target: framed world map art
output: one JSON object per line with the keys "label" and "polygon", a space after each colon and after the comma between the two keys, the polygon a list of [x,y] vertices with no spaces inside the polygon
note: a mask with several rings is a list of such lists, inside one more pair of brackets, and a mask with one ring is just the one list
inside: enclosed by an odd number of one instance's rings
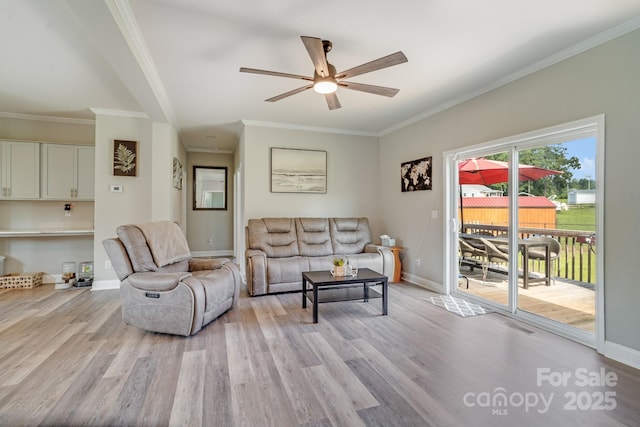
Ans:
{"label": "framed world map art", "polygon": [[420,159],[401,163],[401,191],[404,192],[426,190],[432,190],[432,157],[430,156]]}

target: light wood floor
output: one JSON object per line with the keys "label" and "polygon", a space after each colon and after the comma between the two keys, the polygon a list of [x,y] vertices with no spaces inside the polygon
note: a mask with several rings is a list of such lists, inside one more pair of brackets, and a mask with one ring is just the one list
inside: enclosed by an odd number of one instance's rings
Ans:
{"label": "light wood floor", "polygon": [[[311,308],[302,309],[300,293],[250,298],[243,294],[239,305],[192,337],[186,338],[145,332],[121,323],[118,291],[55,290],[49,285],[30,290],[0,291],[0,425],[129,426],[201,425],[206,426],[571,426],[640,426],[640,371],[601,357],[594,350],[496,314],[462,318],[422,300],[433,293],[406,283],[390,286],[389,316],[380,316],[380,300],[321,304],[319,324],[311,323]],[[589,373],[612,372],[618,377],[615,387],[575,385],[577,368]],[[566,386],[537,385],[538,368],[572,375]],[[586,410],[604,391],[613,392],[614,410]],[[542,401],[528,409],[521,403],[542,397],[551,402],[546,411]],[[505,406],[490,404],[501,392],[509,398]],[[584,409],[570,410],[572,392]]]}
{"label": "light wood floor", "polygon": [[[595,332],[595,291],[587,285],[560,278],[556,278],[550,287],[540,283],[532,284],[525,290],[520,283],[518,290],[518,309],[535,314],[581,329],[591,332]],[[461,273],[469,279],[469,288],[466,288],[466,280],[459,281],[460,290],[506,305],[508,301],[508,286],[505,274],[490,272],[484,282],[482,278],[482,270],[477,268],[473,271],[463,268]]]}

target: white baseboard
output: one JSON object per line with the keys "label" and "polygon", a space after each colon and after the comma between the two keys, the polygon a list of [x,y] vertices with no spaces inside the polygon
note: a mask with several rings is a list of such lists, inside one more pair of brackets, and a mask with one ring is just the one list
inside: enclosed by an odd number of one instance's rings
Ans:
{"label": "white baseboard", "polygon": [[120,281],[118,280],[94,280],[93,284],[92,285],[92,291],[101,290],[108,290],[119,289],[120,287]]}
{"label": "white baseboard", "polygon": [[402,272],[402,279],[408,282],[425,288],[432,291],[439,293],[444,293],[444,285],[427,279],[404,272]]}
{"label": "white baseboard", "polygon": [[194,251],[191,253],[192,257],[232,257],[234,254],[233,250],[217,250],[215,251]]}
{"label": "white baseboard", "polygon": [[640,369],[640,351],[626,346],[608,341],[605,341],[604,355],[607,357],[617,361],[624,364],[631,366],[637,369]]}

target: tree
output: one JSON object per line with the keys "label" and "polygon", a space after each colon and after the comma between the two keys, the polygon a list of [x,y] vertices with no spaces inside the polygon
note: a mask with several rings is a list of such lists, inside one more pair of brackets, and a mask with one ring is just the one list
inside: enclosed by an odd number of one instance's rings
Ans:
{"label": "tree", "polygon": [[[555,145],[547,145],[543,147],[519,151],[519,163],[564,172],[560,174],[551,175],[537,180],[520,182],[518,191],[536,195],[541,195],[547,197],[551,195],[559,195],[561,198],[566,197],[567,186],[572,180],[573,175],[572,170],[580,169],[581,165],[579,160],[576,156],[567,157],[567,148],[560,144]],[[508,161],[508,156],[506,152],[488,156],[485,158],[503,161]],[[506,184],[498,184],[495,188],[504,191],[508,188]]]}

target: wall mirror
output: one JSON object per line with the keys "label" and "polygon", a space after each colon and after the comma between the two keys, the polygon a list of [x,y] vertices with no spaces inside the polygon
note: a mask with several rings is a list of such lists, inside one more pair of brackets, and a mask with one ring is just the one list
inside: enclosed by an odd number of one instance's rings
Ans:
{"label": "wall mirror", "polygon": [[200,166],[193,166],[193,210],[227,210],[227,167]]}

